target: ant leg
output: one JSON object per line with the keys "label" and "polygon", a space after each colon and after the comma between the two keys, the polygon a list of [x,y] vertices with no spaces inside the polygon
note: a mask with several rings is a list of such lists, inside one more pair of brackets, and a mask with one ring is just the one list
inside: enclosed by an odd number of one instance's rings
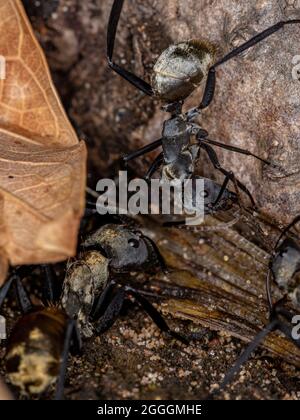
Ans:
{"label": "ant leg", "polygon": [[249,40],[242,44],[238,47],[234,49],[215,64],[214,67],[218,67],[248,49],[254,46],[263,40],[267,38],[284,27],[285,25],[296,24],[300,24],[300,19],[292,19],[294,20],[281,21],[261,32],[256,35]]}
{"label": "ant leg", "polygon": [[61,362],[59,374],[57,382],[55,396],[55,400],[62,400],[63,398],[65,379],[69,352],[72,346],[76,347],[76,350],[80,351],[81,347],[81,341],[79,333],[76,325],[76,321],[70,320],[68,323],[66,330],[63,349],[61,357]]}
{"label": "ant leg", "polygon": [[101,334],[105,332],[113,326],[119,315],[123,306],[126,295],[124,288],[120,288],[110,302],[105,311],[97,323],[95,327],[97,334]]}
{"label": "ant leg", "polygon": [[203,96],[199,109],[203,109],[209,106],[214,96],[216,80],[216,68],[248,49],[254,46],[263,40],[267,38],[282,28],[286,25],[293,24],[300,24],[300,19],[297,20],[281,21],[263,31],[233,50],[227,54],[221,59],[214,64],[209,70],[206,84]]}
{"label": "ant leg", "polygon": [[28,313],[32,310],[33,306],[29,296],[22,283],[20,277],[16,275],[15,280],[16,291],[18,300],[22,313],[24,314]]}
{"label": "ant leg", "polygon": [[109,329],[114,323],[118,317],[123,306],[124,301],[126,297],[126,292],[128,292],[132,295],[151,318],[161,331],[165,332],[185,344],[189,344],[187,340],[179,334],[171,330],[168,326],[163,318],[150,302],[148,301],[137,292],[130,287],[126,287],[126,291],[124,288],[119,289],[119,290],[111,301],[101,318],[96,327],[96,332],[99,334],[103,333]]}
{"label": "ant leg", "polygon": [[[0,309],[13,283],[15,283],[15,287],[17,295],[17,297],[22,313],[25,314],[31,311],[33,307],[30,298],[21,281],[21,278],[19,274],[15,273],[4,283],[4,284],[0,290]],[[27,272],[28,267],[23,271]],[[20,271],[22,272],[22,267],[20,267]]]}
{"label": "ant leg", "polygon": [[13,283],[16,278],[16,275],[12,275],[4,284],[1,288],[0,291],[0,310],[2,306],[7,295],[11,288]]}
{"label": "ant leg", "polygon": [[292,333],[292,329],[283,322],[279,321],[278,322],[278,329],[283,333],[284,333],[287,338],[291,340],[299,349],[300,347],[300,338],[297,339],[293,338]]}
{"label": "ant leg", "polygon": [[95,321],[99,319],[104,313],[107,308],[108,305],[111,300],[112,295],[114,290],[116,286],[116,284],[114,281],[110,281],[109,283],[104,289],[101,294],[96,301],[92,310],[91,315],[90,315],[93,321]]}
{"label": "ant leg", "polygon": [[279,314],[285,317],[287,321],[291,323],[294,315],[289,311],[283,307],[278,307],[278,303],[281,303],[286,300],[285,297],[275,304],[274,305],[275,308],[277,305],[276,312],[274,313]]}
{"label": "ant leg", "polygon": [[272,268],[269,268],[266,279],[266,292],[268,304],[270,314],[271,313],[272,313],[274,307],[272,298],[271,287],[271,273],[274,279],[274,274],[271,269]]}
{"label": "ant leg", "polygon": [[70,353],[73,355],[77,355],[81,353],[82,349],[82,341],[81,337],[76,320],[72,320],[74,323],[73,333],[71,342],[70,347]]}
{"label": "ant leg", "polygon": [[186,224],[186,220],[181,220],[179,221],[175,221],[165,222],[163,223],[163,227],[168,227],[166,228],[171,227],[182,226]]}
{"label": "ant leg", "polygon": [[84,220],[88,218],[89,218],[97,213],[97,210],[96,209],[92,209],[86,208],[84,212],[84,214],[82,218]]}
{"label": "ant leg", "polygon": [[49,303],[55,303],[57,300],[57,294],[58,296],[57,289],[55,283],[56,274],[55,273],[52,265],[46,264],[42,264],[42,268],[45,274],[45,281],[43,285],[43,293],[45,301]]}
{"label": "ant leg", "polygon": [[169,272],[165,260],[160,251],[158,247],[154,241],[150,238],[146,236],[145,235],[145,240],[149,242],[155,253],[160,267],[162,271],[166,274]]}
{"label": "ant leg", "polygon": [[162,139],[159,139],[141,148],[136,151],[124,156],[123,159],[126,163],[143,155],[147,153],[151,152],[156,149],[162,145]]}
{"label": "ant leg", "polygon": [[272,303],[270,285],[270,274],[271,270],[269,270],[267,280],[267,289],[268,301],[270,309],[270,321],[274,320],[278,322],[277,329],[284,333],[287,338],[300,348],[300,339],[295,339],[292,335],[292,330],[291,326],[287,326],[281,319],[280,321],[279,315],[283,316],[291,325],[293,319],[294,314],[292,313],[283,306],[282,307],[283,303],[288,299],[286,295],[281,299],[275,303]]}
{"label": "ant leg", "polygon": [[228,175],[231,181],[236,185],[244,192],[247,194],[250,200],[253,207],[256,208],[256,205],[254,200],[250,192],[245,185],[240,182],[240,181],[236,179],[233,173],[226,170],[221,166],[214,150],[211,146],[208,145],[203,143],[202,145],[200,142],[200,145],[206,152],[210,160],[216,169],[223,173],[226,177]]}
{"label": "ant leg", "polygon": [[229,174],[227,174],[222,185],[219,193],[217,197],[217,198],[213,204],[213,210],[215,206],[216,207],[222,198],[226,190],[228,184],[230,180],[230,178]]}
{"label": "ant leg", "polygon": [[227,150],[253,157],[268,165],[272,165],[270,164],[272,163],[258,156],[247,150],[230,145],[224,144],[207,138],[199,140],[204,142]]}
{"label": "ant leg", "polygon": [[151,165],[145,176],[145,180],[148,181],[150,180],[152,176],[162,165],[164,161],[164,155],[162,151],[156,158]]}
{"label": "ant leg", "polygon": [[110,15],[108,26],[107,35],[107,56],[109,67],[134,86],[141,91],[149,96],[153,96],[153,91],[151,85],[146,82],[131,72],[130,72],[119,66],[113,62],[113,55],[116,33],[124,1],[125,0],[114,0]]}
{"label": "ant leg", "polygon": [[[221,223],[215,226],[197,226],[197,231],[202,232],[209,232],[222,230],[226,230],[235,225],[240,219],[238,213],[237,213],[235,218],[231,221],[226,223]],[[167,222],[163,223],[163,227],[174,227],[181,226],[186,224],[186,220],[181,221]]]}
{"label": "ant leg", "polygon": [[[284,333],[287,338],[291,341],[298,347],[300,348],[300,339],[295,339],[292,334],[292,323],[294,314],[292,313],[284,307],[280,305],[287,300],[285,295],[283,298],[278,301],[273,305],[272,310],[270,314],[270,319],[272,320],[273,319],[277,320],[278,324],[277,329]],[[281,320],[279,319],[279,315],[280,315],[286,319],[290,325],[289,326]]]}
{"label": "ant leg", "polygon": [[279,243],[284,235],[295,225],[300,221],[300,215],[297,215],[289,225],[287,225],[281,233],[274,247],[275,250],[277,248]]}
{"label": "ant leg", "polygon": [[240,369],[243,364],[248,360],[251,354],[260,344],[269,333],[275,330],[278,326],[278,320],[273,320],[263,329],[259,332],[253,340],[238,358],[234,364],[229,370],[226,374],[223,380],[218,389],[212,394],[214,395],[224,389],[233,379],[236,374]]}
{"label": "ant leg", "polygon": [[207,108],[213,100],[215,92],[216,80],[216,71],[214,66],[209,69],[205,88],[203,95],[202,100],[198,108],[201,110]]}
{"label": "ant leg", "polygon": [[126,290],[131,294],[150,317],[152,320],[162,332],[166,333],[170,336],[180,341],[186,345],[190,342],[184,337],[176,332],[171,330],[162,316],[152,304],[139,293],[135,290],[130,287],[126,287]]}

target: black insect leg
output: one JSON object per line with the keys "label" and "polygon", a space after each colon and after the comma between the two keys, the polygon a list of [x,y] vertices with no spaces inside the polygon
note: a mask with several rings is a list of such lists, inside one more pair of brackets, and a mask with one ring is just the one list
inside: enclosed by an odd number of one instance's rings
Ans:
{"label": "black insect leg", "polygon": [[81,347],[81,341],[79,333],[77,328],[76,321],[70,320],[68,323],[66,330],[63,349],[61,357],[61,364],[56,387],[55,400],[62,400],[63,398],[64,388],[68,358],[69,353],[71,349],[71,347],[78,352],[80,351]]}
{"label": "black insect leg", "polygon": [[213,204],[212,202],[213,210],[218,205],[222,198],[226,190],[228,184],[230,180],[230,176],[231,175],[227,174],[222,185],[219,193],[217,197],[217,198]]}
{"label": "black insect leg", "polygon": [[113,54],[116,35],[117,28],[123,5],[124,0],[114,0],[110,15],[107,33],[107,55],[109,66],[113,70],[130,83],[143,92],[151,97],[153,95],[153,91],[151,86],[141,78],[119,66],[113,62]]}
{"label": "black insect leg", "polygon": [[269,268],[266,279],[266,293],[269,310],[270,314],[272,312],[273,308],[273,303],[271,289],[271,275],[272,275],[274,279],[274,275],[271,269]]}
{"label": "black insect leg", "polygon": [[279,300],[278,302],[273,305],[273,309],[271,313],[271,317],[275,317],[279,315],[282,315],[287,321],[291,323],[294,315],[288,310],[281,305],[288,300],[286,296],[285,297]]}
{"label": "black insect leg", "polygon": [[5,299],[6,299],[7,295],[11,288],[13,283],[15,280],[16,279],[16,275],[12,275],[4,284],[1,288],[0,291],[0,310],[3,304]]}
{"label": "black insect leg", "polygon": [[[286,300],[286,295],[285,297],[281,299],[273,305],[273,307],[270,313],[270,320],[275,319],[278,323],[278,330],[285,334],[286,337],[291,341],[298,347],[300,348],[300,339],[295,339],[292,335],[292,322],[294,315],[293,313],[292,313],[284,307],[282,305]],[[286,324],[280,317],[280,316],[284,318],[288,323],[289,325]]]}
{"label": "black insect leg", "polygon": [[[89,218],[97,213],[97,210],[95,209],[86,208],[84,212],[83,220]],[[96,204],[95,205],[96,207]]]}
{"label": "black insect leg", "polygon": [[163,227],[173,227],[182,226],[186,224],[186,220],[181,220],[179,221],[175,221],[165,222],[163,223]]}
{"label": "black insect leg", "polygon": [[101,317],[95,326],[95,331],[99,334],[103,333],[109,329],[114,324],[120,313],[128,293],[134,297],[135,299],[147,313],[158,327],[162,331],[170,335],[183,343],[188,344],[187,340],[179,334],[170,329],[158,311],[154,308],[152,304],[143,297],[135,290],[129,286],[121,287],[105,308],[104,313],[101,307],[105,306],[115,284],[113,284],[108,286],[101,296],[101,303],[96,306],[98,306],[97,317],[100,313]]}
{"label": "black insect leg", "polygon": [[252,353],[261,343],[268,334],[273,331],[277,329],[278,325],[277,320],[273,320],[262,330],[260,331],[246,349],[242,353],[233,365],[226,374],[218,390],[213,393],[214,395],[222,390],[232,381],[234,377],[240,369],[243,364],[248,360]]}
{"label": "black insect leg", "polygon": [[156,149],[162,145],[162,139],[159,139],[141,148],[136,151],[124,156],[123,159],[126,162],[128,162],[139,157],[143,155],[151,152]]}
{"label": "black insect leg", "polygon": [[96,323],[95,328],[97,334],[101,334],[105,332],[113,326],[119,315],[122,309],[124,302],[126,294],[124,288],[120,288],[110,302],[107,307],[104,313],[101,317]]}
{"label": "black insect leg", "polygon": [[277,248],[279,243],[284,235],[293,227],[300,221],[300,215],[297,215],[289,225],[287,225],[281,233],[274,247],[275,250]]}
{"label": "black insect leg", "polygon": [[111,300],[114,291],[116,286],[116,284],[114,281],[110,281],[106,287],[104,289],[101,294],[95,302],[91,315],[90,315],[92,320],[98,320],[104,313],[107,308],[107,307]]}
{"label": "black insect leg", "polygon": [[279,330],[291,341],[299,348],[300,348],[300,339],[297,339],[293,338],[291,325],[288,325],[282,321],[278,320],[277,319],[278,325],[278,330]]}
{"label": "black insect leg", "polygon": [[270,164],[272,163],[258,156],[247,150],[230,145],[225,144],[206,138],[205,139],[201,139],[200,141],[225,149],[231,151],[241,154],[254,157],[255,158],[268,165],[272,165]]}
{"label": "black insect leg", "polygon": [[32,310],[33,306],[29,296],[22,283],[20,277],[16,274],[15,281],[16,291],[18,300],[21,310],[23,314],[29,313]]}
{"label": "black insect leg", "polygon": [[146,236],[145,239],[147,241],[151,244],[150,245],[154,251],[160,267],[162,271],[166,274],[169,272],[165,260],[160,251],[158,247],[154,241],[150,238]]}
{"label": "black insect leg", "polygon": [[254,200],[250,192],[245,185],[240,182],[240,181],[236,179],[233,173],[224,169],[220,164],[217,156],[215,152],[212,147],[206,144],[202,143],[200,143],[200,145],[206,152],[210,160],[216,169],[221,172],[226,176],[228,175],[231,181],[236,185],[244,192],[247,194],[251,202],[253,207],[256,208],[256,205]]}
{"label": "black insect leg", "polygon": [[209,71],[208,74],[206,85],[201,103],[199,107],[201,109],[203,109],[210,105],[210,104],[213,99],[215,90],[216,78],[216,68],[248,49],[254,46],[282,28],[286,25],[293,24],[299,24],[300,20],[282,21],[268,28],[255,36],[230,52],[212,66]]}
{"label": "black insect leg", "polygon": [[151,303],[135,290],[130,287],[127,287],[126,290],[128,290],[133,296],[140,305],[150,317],[160,330],[163,332],[187,345],[189,344],[188,340],[184,337],[178,333],[170,329],[166,322],[162,316]]}
{"label": "black insect leg", "polygon": [[42,268],[45,274],[45,280],[43,283],[43,295],[45,302],[50,303],[54,303],[56,302],[58,297],[58,293],[57,288],[55,283],[56,275],[54,271],[53,266],[48,264],[43,264]]}
{"label": "black insect leg", "polygon": [[148,170],[145,176],[145,180],[148,181],[150,180],[152,176],[162,165],[164,161],[164,156],[163,152],[159,154],[155,159]]}
{"label": "black insect leg", "polygon": [[263,31],[256,35],[252,38],[233,50],[227,54],[214,65],[215,68],[221,65],[240,54],[246,50],[254,46],[263,40],[267,38],[284,27],[285,25],[296,24],[300,24],[300,19],[295,19],[287,21],[281,21]]}
{"label": "black insect leg", "polygon": [[213,100],[215,92],[216,80],[216,72],[215,67],[211,67],[213,68],[210,68],[208,74],[206,84],[201,103],[200,102],[199,109],[201,110],[207,108]]}

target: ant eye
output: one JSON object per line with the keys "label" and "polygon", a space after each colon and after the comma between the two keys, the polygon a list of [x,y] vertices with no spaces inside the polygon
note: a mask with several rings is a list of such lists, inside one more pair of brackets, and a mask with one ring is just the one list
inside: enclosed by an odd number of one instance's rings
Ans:
{"label": "ant eye", "polygon": [[203,198],[207,198],[209,196],[209,192],[206,190],[205,190],[201,192],[201,197]]}
{"label": "ant eye", "polygon": [[135,239],[130,239],[129,238],[128,243],[131,247],[138,248],[139,246],[139,241]]}

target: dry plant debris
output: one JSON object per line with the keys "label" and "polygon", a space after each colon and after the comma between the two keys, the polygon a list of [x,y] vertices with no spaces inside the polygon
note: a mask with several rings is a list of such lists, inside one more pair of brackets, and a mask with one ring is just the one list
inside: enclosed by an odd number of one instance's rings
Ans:
{"label": "dry plant debris", "polygon": [[79,141],[64,111],[53,84],[45,57],[35,37],[20,0],[0,0],[1,23],[0,28],[0,53],[5,70],[5,77],[0,82],[0,257],[0,283],[5,279],[8,262],[13,265],[59,261],[75,254],[78,228],[84,207],[84,199],[86,164],[86,148],[84,142]]}

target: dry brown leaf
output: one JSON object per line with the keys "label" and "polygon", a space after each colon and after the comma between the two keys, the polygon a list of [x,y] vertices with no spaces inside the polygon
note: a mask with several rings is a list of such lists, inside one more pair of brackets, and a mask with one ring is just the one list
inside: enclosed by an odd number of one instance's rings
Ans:
{"label": "dry brown leaf", "polygon": [[12,394],[0,376],[0,400],[12,400],[14,399]]}
{"label": "dry brown leaf", "polygon": [[0,81],[0,282],[4,280],[8,261],[13,265],[60,261],[75,254],[78,226],[83,212],[86,168],[86,148],[84,142],[79,142],[75,133],[66,116],[53,84],[44,54],[35,37],[20,0],[0,0],[0,55],[4,57],[6,62],[6,78]]}

